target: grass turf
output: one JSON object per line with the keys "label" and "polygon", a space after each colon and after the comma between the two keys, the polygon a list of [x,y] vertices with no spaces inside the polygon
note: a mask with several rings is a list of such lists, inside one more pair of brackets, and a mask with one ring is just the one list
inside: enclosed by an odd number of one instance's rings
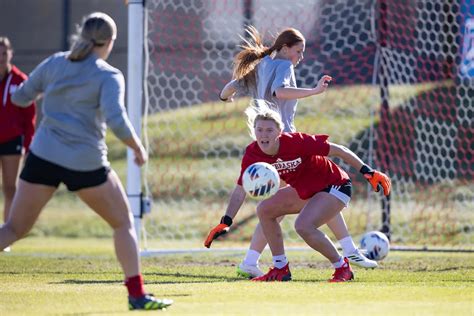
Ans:
{"label": "grass turf", "polygon": [[[451,313],[457,315],[473,315],[474,254],[464,253],[438,253],[392,252],[377,270],[365,270],[356,267],[356,281],[344,284],[330,284],[326,282],[332,271],[328,263],[320,256],[312,252],[288,252],[294,281],[286,283],[255,283],[235,277],[235,266],[242,257],[241,253],[220,253],[182,254],[143,258],[143,271],[148,291],[174,300],[175,304],[165,312],[169,315],[374,315],[445,315]],[[15,244],[11,253],[0,253],[0,315],[63,314],[67,315],[120,314],[127,312],[126,293],[120,268],[114,257],[111,239],[74,239],[30,237]],[[270,261],[268,255],[264,256],[262,265],[266,267]]]}

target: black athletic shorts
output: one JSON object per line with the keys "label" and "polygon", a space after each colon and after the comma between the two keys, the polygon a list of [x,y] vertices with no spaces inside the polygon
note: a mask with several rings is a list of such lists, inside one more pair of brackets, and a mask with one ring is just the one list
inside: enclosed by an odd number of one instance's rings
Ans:
{"label": "black athletic shorts", "polygon": [[4,143],[0,143],[0,155],[22,155],[23,143],[23,136],[19,136],[17,137]]}
{"label": "black athletic shorts", "polygon": [[91,171],[74,171],[45,160],[35,155],[30,151],[26,158],[25,165],[20,175],[21,179],[30,183],[41,184],[49,186],[58,187],[60,183],[64,183],[69,191],[76,191],[82,189],[100,185],[106,182],[110,171],[110,167],[104,167]]}
{"label": "black athletic shorts", "polygon": [[329,193],[333,195],[340,200],[347,206],[349,203],[351,198],[352,192],[352,184],[350,180],[348,180],[345,184],[341,185],[332,185],[321,191]]}

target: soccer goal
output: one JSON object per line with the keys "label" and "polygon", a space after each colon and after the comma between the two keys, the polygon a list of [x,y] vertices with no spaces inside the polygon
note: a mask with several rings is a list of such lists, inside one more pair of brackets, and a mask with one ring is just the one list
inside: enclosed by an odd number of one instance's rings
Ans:
{"label": "soccer goal", "polygon": [[[298,87],[313,87],[323,73],[334,77],[326,94],[300,100],[296,116],[296,130],[308,133],[329,134],[332,141],[346,145],[371,165],[389,174],[393,182],[393,192],[388,200],[373,192],[358,172],[338,161],[349,173],[354,183],[353,200],[344,215],[354,238],[369,230],[381,230],[390,236],[393,245],[404,248],[418,247],[473,250],[474,197],[473,134],[474,30],[473,5],[471,0],[411,1],[368,0],[355,1],[323,0],[284,1],[280,0],[147,0],[142,19],[144,37],[138,45],[138,56],[144,46],[143,82],[129,84],[129,89],[144,89],[143,131],[151,159],[137,183],[135,171],[129,173],[135,184],[128,188],[142,237],[142,248],[146,250],[187,249],[202,249],[205,236],[223,214],[229,194],[239,174],[243,149],[251,140],[246,129],[244,111],[250,100],[244,94],[233,103],[222,103],[218,97],[219,91],[232,75],[232,58],[238,52],[245,26],[253,25],[263,34],[268,45],[279,31],[286,27],[298,28],[306,38],[305,58],[296,69]],[[235,221],[235,226],[224,242],[215,242],[215,247],[246,247],[256,224],[255,202],[247,200]],[[303,244],[293,229],[294,216],[288,216],[283,223],[286,245],[298,247]],[[138,201],[141,192],[152,201],[151,213]]]}

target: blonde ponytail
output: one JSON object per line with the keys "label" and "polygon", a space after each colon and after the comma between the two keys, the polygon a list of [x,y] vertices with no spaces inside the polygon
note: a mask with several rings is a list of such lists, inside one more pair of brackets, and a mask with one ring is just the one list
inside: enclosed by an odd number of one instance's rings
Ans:
{"label": "blonde ponytail", "polygon": [[111,40],[115,39],[117,32],[116,24],[111,17],[104,13],[96,12],[86,16],[83,20],[82,25],[77,27],[77,33],[71,37],[73,41],[68,59],[72,61],[79,61],[84,59],[92,52],[93,48],[105,45]]}

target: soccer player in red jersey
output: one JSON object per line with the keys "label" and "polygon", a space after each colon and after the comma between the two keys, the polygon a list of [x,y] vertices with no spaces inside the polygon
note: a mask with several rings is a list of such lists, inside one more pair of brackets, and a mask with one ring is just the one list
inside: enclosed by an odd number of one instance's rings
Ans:
{"label": "soccer player in red jersey", "polygon": [[310,247],[319,252],[331,262],[335,269],[331,282],[344,282],[354,278],[348,259],[340,255],[333,243],[319,228],[330,221],[347,206],[351,198],[352,184],[346,172],[326,156],[336,156],[361,172],[376,192],[381,185],[386,196],[390,193],[391,183],[388,176],[367,166],[361,159],[346,147],[329,142],[327,135],[312,135],[301,133],[284,133],[282,120],[278,112],[268,107],[265,101],[258,100],[246,110],[251,135],[255,140],[246,149],[241,166],[241,175],[231,196],[226,212],[219,225],[212,229],[204,244],[209,247],[214,239],[228,231],[246,196],[242,183],[242,174],[247,167],[256,162],[265,162],[273,165],[278,170],[280,177],[289,185],[280,189],[276,194],[260,203],[256,209],[259,220],[273,256],[273,267],[265,275],[251,279],[257,281],[291,281],[291,274],[285,253],[281,229],[277,218],[287,214],[298,214],[295,224],[296,231]]}
{"label": "soccer player in red jersey", "polygon": [[[16,190],[16,186],[21,160],[24,154],[28,152],[29,148],[35,129],[35,103],[26,108],[16,107],[11,101],[11,96],[27,77],[25,74],[12,64],[13,50],[11,43],[7,37],[0,37],[0,100],[1,104],[0,109],[0,167],[2,175],[2,183],[4,198],[4,211],[3,216],[5,223],[9,216],[11,204]],[[9,246],[3,251],[9,251]]]}
{"label": "soccer player in red jersey", "polygon": [[[329,75],[322,75],[315,87],[309,89],[297,87],[296,83],[295,68],[303,61],[306,41],[303,35],[299,30],[292,28],[285,29],[280,32],[270,47],[264,46],[262,37],[256,28],[251,26],[246,29],[249,38],[245,40],[241,50],[235,57],[234,63],[233,78],[222,90],[220,94],[221,101],[231,102],[236,94],[248,94],[254,99],[261,99],[270,103],[280,113],[284,132],[296,132],[294,121],[299,99],[321,94],[325,92],[332,79]],[[327,224],[341,246],[344,255],[352,263],[365,268],[377,268],[377,262],[366,258],[362,252],[356,246],[341,213],[336,216]],[[251,278],[265,274],[260,269],[258,263],[260,257],[267,244],[262,230],[259,223],[252,237],[250,245],[243,260],[237,267],[237,274],[244,277]]]}

